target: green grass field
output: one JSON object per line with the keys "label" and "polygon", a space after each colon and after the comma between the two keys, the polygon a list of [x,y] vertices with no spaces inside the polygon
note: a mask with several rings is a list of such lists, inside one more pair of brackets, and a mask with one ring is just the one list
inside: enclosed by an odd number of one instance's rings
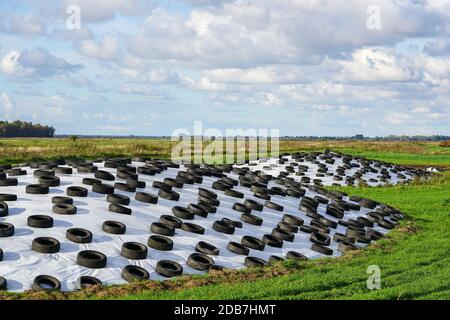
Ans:
{"label": "green grass field", "polygon": [[[364,249],[336,259],[318,259],[301,263],[289,262],[261,269],[231,270],[216,272],[201,276],[185,276],[163,282],[151,281],[140,283],[102,288],[92,288],[85,291],[72,293],[59,293],[27,292],[19,294],[5,292],[0,294],[0,299],[197,299],[450,299],[450,171],[439,174],[430,181],[398,186],[363,188],[348,187],[339,189],[351,194],[360,195],[386,203],[400,209],[407,217],[400,227],[390,233],[386,239],[377,242]],[[386,146],[365,144],[351,148],[343,143],[338,150],[393,162],[410,164],[450,166],[450,154],[447,149],[430,143],[416,147],[409,145],[396,146],[388,145],[398,151],[397,153]],[[366,281],[369,275],[366,271],[369,265],[378,265],[381,270],[381,290],[367,290]],[[284,150],[310,150],[324,146],[315,142],[314,147],[284,144]],[[117,142],[116,148],[124,143]]]}

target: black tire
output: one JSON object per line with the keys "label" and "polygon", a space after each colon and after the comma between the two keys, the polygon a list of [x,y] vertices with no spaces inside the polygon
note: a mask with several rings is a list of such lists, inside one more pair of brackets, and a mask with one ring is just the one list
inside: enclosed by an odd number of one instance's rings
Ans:
{"label": "black tire", "polygon": [[66,231],[66,235],[67,239],[73,242],[78,243],[88,243],[92,242],[92,240],[93,234],[89,231],[85,229],[79,228],[71,228]]}
{"label": "black tire", "polygon": [[7,281],[4,277],[0,277],[0,290],[6,290],[7,288]]}
{"label": "black tire", "polygon": [[89,288],[93,286],[102,286],[102,281],[97,278],[90,276],[81,276],[76,280],[75,287],[78,290],[83,290]]}
{"label": "black tire", "polygon": [[272,197],[268,194],[263,192],[255,192],[254,195],[255,197],[265,200],[269,201],[271,198]]}
{"label": "black tire", "polygon": [[39,253],[55,253],[59,251],[60,249],[60,243],[57,239],[49,237],[37,237],[39,238],[35,238],[32,242],[32,250]]}
{"label": "black tire", "polygon": [[284,241],[293,242],[295,237],[293,233],[290,232],[279,228],[274,228],[271,233],[272,235],[273,236],[279,239]]}
{"label": "black tire", "polygon": [[298,217],[288,214],[284,214],[282,218],[282,221],[291,225],[296,226],[301,226],[304,224],[304,220]]}
{"label": "black tire", "polygon": [[114,189],[132,193],[136,192],[136,187],[126,184],[127,183],[116,182],[114,185]]}
{"label": "black tire", "polygon": [[172,213],[177,217],[181,219],[189,220],[193,220],[195,216],[195,214],[191,211],[186,208],[178,206],[174,206],[172,209]]}
{"label": "black tire", "polygon": [[265,243],[259,239],[256,238],[251,236],[243,236],[241,240],[241,244],[246,247],[256,250],[261,251],[263,251],[265,247]]}
{"label": "black tire", "polygon": [[359,249],[359,247],[352,243],[347,242],[343,241],[340,241],[338,245],[338,251],[340,251],[342,253]]}
{"label": "black tire", "polygon": [[169,251],[173,249],[173,241],[169,238],[163,236],[157,235],[151,235],[148,240],[148,246],[151,248],[162,251]]}
{"label": "black tire", "polygon": [[132,186],[134,186],[136,188],[144,188],[146,187],[146,183],[147,182],[143,181],[136,180],[130,177],[129,176],[126,180],[126,184]]}
{"label": "black tire", "polygon": [[198,201],[216,207],[220,205],[220,201],[216,199],[207,197],[200,195],[198,197]]}
{"label": "black tire", "polygon": [[264,206],[260,202],[250,199],[245,199],[243,205],[252,210],[261,211],[262,211]]}
{"label": "black tire", "polygon": [[107,257],[102,253],[97,251],[89,250],[83,250],[78,253],[77,258],[77,264],[89,268],[98,269],[103,268],[106,266],[107,262]]}
{"label": "black tire", "polygon": [[151,224],[150,229],[151,232],[157,234],[167,236],[173,236],[175,233],[175,228],[165,224],[159,222],[155,222]]}
{"label": "black tire", "polygon": [[292,225],[284,222],[279,222],[276,227],[282,230],[286,231],[290,233],[298,233],[298,227]]}
{"label": "black tire", "polygon": [[333,250],[327,247],[314,243],[313,243],[311,247],[311,250],[318,252],[325,255],[331,255],[333,254]]}
{"label": "black tire", "polygon": [[246,213],[243,213],[240,218],[241,221],[257,226],[261,226],[263,222],[263,219],[254,215]]}
{"label": "black tire", "polygon": [[320,217],[318,221],[322,224],[326,226],[331,228],[336,229],[338,224],[337,223],[337,222],[331,220],[323,217]]}
{"label": "black tire", "polygon": [[148,271],[143,268],[139,266],[133,265],[128,265],[123,268],[123,269],[121,274],[122,278],[128,282],[136,282],[148,280],[150,276]]}
{"label": "black tire", "polygon": [[3,201],[0,201],[0,217],[4,217],[8,215],[9,213],[9,208],[7,203]]}
{"label": "black tire", "polygon": [[194,253],[190,254],[187,260],[187,265],[194,269],[202,271],[208,270],[211,266],[215,264],[213,259],[204,254],[200,253]]}
{"label": "black tire", "polygon": [[210,213],[215,213],[217,212],[217,208],[213,206],[203,202],[198,202],[197,205],[198,206],[204,210],[205,212]]}
{"label": "black tire", "polygon": [[183,231],[199,234],[203,234],[205,233],[205,229],[202,227],[196,224],[190,223],[183,223],[180,229],[185,230]]}
{"label": "black tire", "polygon": [[191,203],[191,204],[188,205],[187,209],[192,212],[196,215],[206,218],[208,216],[208,212],[206,211],[202,208],[196,204]]}
{"label": "black tire", "polygon": [[77,186],[71,186],[67,188],[66,193],[68,196],[77,197],[87,197],[88,193],[88,191],[86,188]]}
{"label": "black tire", "polygon": [[82,183],[88,185],[93,186],[95,184],[101,184],[102,182],[101,180],[92,178],[83,178]]}
{"label": "black tire", "polygon": [[202,188],[199,188],[198,190],[198,194],[201,196],[210,198],[215,199],[217,199],[217,194],[214,192],[210,190]]}
{"label": "black tire", "polygon": [[233,210],[240,212],[249,214],[251,213],[251,209],[250,209],[244,205],[240,203],[234,203],[233,208],[232,206]]}
{"label": "black tire", "polygon": [[161,198],[168,200],[174,201],[178,201],[180,197],[180,194],[174,191],[170,190],[169,191],[167,190],[160,189],[158,193],[158,196]]}
{"label": "black tire", "polygon": [[108,194],[106,200],[108,201],[106,202],[122,205],[129,205],[130,203],[130,198],[126,196],[119,194]]}
{"label": "black tire", "polygon": [[146,259],[148,251],[147,246],[141,243],[137,242],[126,242],[122,244],[121,251],[121,255],[126,258],[136,260]]}
{"label": "black tire", "polygon": [[335,233],[333,236],[333,241],[338,242],[338,243],[341,242],[353,243],[355,242],[355,238],[345,235],[341,233]]}
{"label": "black tire", "polygon": [[73,169],[69,167],[58,167],[54,169],[55,173],[64,174],[65,174],[69,175],[73,173]]}
{"label": "black tire", "polygon": [[3,251],[0,247],[0,261],[3,261],[4,255]]}
{"label": "black tire", "polygon": [[54,176],[40,176],[38,179],[40,185],[51,187],[59,186],[60,184],[60,180],[58,177]]}
{"label": "black tire", "polygon": [[219,255],[219,249],[213,245],[209,243],[203,241],[199,241],[196,246],[195,250],[198,252],[210,255]]}
{"label": "black tire", "polygon": [[59,280],[54,277],[47,275],[40,275],[35,278],[33,282],[32,289],[36,291],[59,291],[61,288],[61,284]]}
{"label": "black tire", "polygon": [[112,181],[116,180],[115,179],[114,175],[106,171],[102,170],[97,170],[94,174],[95,178],[103,180]]}
{"label": "black tire", "polygon": [[178,188],[183,188],[184,183],[176,180],[177,179],[169,178],[164,178],[163,183],[168,186]]}
{"label": "black tire", "polygon": [[18,179],[16,178],[6,178],[4,179],[0,179],[0,187],[13,186],[17,186],[18,184]]}
{"label": "black tire", "polygon": [[267,245],[273,247],[281,248],[283,245],[283,240],[277,238],[272,235],[268,234],[266,234],[262,237],[262,241]]}
{"label": "black tire", "polygon": [[120,214],[131,215],[132,213],[132,209],[130,208],[128,208],[118,204],[110,203],[108,209],[109,211]]}
{"label": "black tire", "polygon": [[264,267],[268,265],[268,262],[260,258],[255,257],[251,257],[249,256],[250,257],[245,257],[244,261],[244,265],[247,267],[251,268],[256,267]]}
{"label": "black tire", "polygon": [[98,193],[103,194],[107,194],[107,195],[115,193],[114,192],[114,187],[111,185],[103,183],[97,183],[93,185],[92,186],[92,191]]}
{"label": "black tire", "polygon": [[153,204],[157,204],[158,200],[158,197],[155,195],[145,192],[136,192],[135,198],[136,200],[141,202]]}
{"label": "black tire", "polygon": [[73,204],[73,199],[69,197],[61,196],[54,196],[51,201],[52,201],[53,204]]}
{"label": "black tire", "polygon": [[382,233],[376,230],[372,229],[369,228],[367,231],[367,235],[371,240],[375,241],[385,237],[386,236]]}
{"label": "black tire", "polygon": [[313,232],[310,237],[310,241],[317,244],[324,246],[329,246],[331,241],[330,237],[328,235],[318,232]]}
{"label": "black tire", "polygon": [[286,255],[286,259],[291,260],[303,260],[305,261],[309,259],[304,255],[298,252],[292,251],[288,251]]}
{"label": "black tire", "polygon": [[248,255],[249,253],[249,249],[246,247],[238,243],[234,242],[229,242],[227,246],[227,249],[232,252],[239,255]]}
{"label": "black tire", "polygon": [[221,220],[217,220],[219,221],[215,221],[212,226],[213,230],[214,230],[221,233],[228,234],[234,234],[235,230],[235,227],[232,225]]}
{"label": "black tire", "polygon": [[32,215],[27,218],[27,225],[31,227],[38,228],[49,228],[53,227],[53,225],[54,221],[52,217],[44,215]]}
{"label": "black tire", "polygon": [[235,227],[236,228],[242,228],[243,225],[242,222],[239,221],[235,221],[228,218],[223,218],[220,220],[231,225]]}
{"label": "black tire", "polygon": [[13,224],[8,223],[4,222],[0,222],[0,237],[9,237],[14,235],[15,229]]}
{"label": "black tire", "polygon": [[244,198],[244,194],[241,192],[234,190],[230,189],[226,189],[228,190],[225,190],[224,194],[231,197],[238,198],[242,198],[240,199]]}
{"label": "black tire", "polygon": [[380,219],[377,221],[377,225],[385,229],[391,229],[395,228],[395,224],[385,219]]}
{"label": "black tire", "polygon": [[155,270],[157,273],[165,277],[173,277],[181,275],[183,273],[183,269],[181,265],[178,263],[173,261],[167,260],[159,260],[157,264]]}
{"label": "black tire", "polygon": [[356,221],[357,221],[363,225],[363,226],[368,227],[373,227],[374,223],[368,219],[364,217],[358,217]]}
{"label": "black tire", "polygon": [[174,228],[180,228],[182,224],[182,220],[176,217],[168,215],[161,215],[159,221],[161,223],[167,225]]}
{"label": "black tire", "polygon": [[365,208],[374,209],[376,208],[377,204],[375,201],[369,199],[363,198],[359,201],[360,206]]}
{"label": "black tire", "polygon": [[268,200],[268,201],[265,202],[264,206],[271,209],[278,211],[283,211],[284,209],[284,207],[278,204],[277,204],[274,202]]}
{"label": "black tire", "polygon": [[107,233],[112,234],[124,234],[126,231],[126,225],[120,222],[116,221],[105,221],[102,225],[102,230]]}
{"label": "black tire", "polygon": [[31,184],[26,186],[26,193],[29,194],[48,194],[49,192],[49,187],[45,185],[39,184]]}
{"label": "black tire", "polygon": [[60,203],[58,204],[54,204],[52,208],[53,213],[65,215],[72,215],[77,213],[77,207],[71,204]]}

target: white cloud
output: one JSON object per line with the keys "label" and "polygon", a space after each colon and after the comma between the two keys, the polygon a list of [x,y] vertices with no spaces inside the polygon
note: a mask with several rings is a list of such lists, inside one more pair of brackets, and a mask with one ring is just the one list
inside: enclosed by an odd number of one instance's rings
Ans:
{"label": "white cloud", "polygon": [[2,117],[6,119],[11,119],[11,118],[15,113],[16,104],[15,103],[11,96],[4,92],[2,92],[0,96],[0,103],[2,107],[3,111]]}
{"label": "white cloud", "polygon": [[11,33],[20,34],[26,36],[32,36],[42,34],[45,32],[45,24],[39,19],[32,15],[22,15],[15,14],[8,16],[4,17],[3,21],[0,25],[0,31],[3,31]]}
{"label": "white cloud", "polygon": [[119,57],[120,53],[120,46],[117,38],[107,34],[105,34],[99,42],[89,39],[85,40],[81,40],[77,45],[77,49],[81,54],[91,58],[107,61],[111,61],[115,60]]}
{"label": "white cloud", "polygon": [[74,72],[81,68],[81,65],[71,64],[62,58],[54,56],[45,49],[40,47],[31,50],[27,49],[22,51],[16,50],[11,51],[3,56],[0,61],[0,72],[9,77],[20,79],[42,78],[49,77],[60,74],[64,74]]}

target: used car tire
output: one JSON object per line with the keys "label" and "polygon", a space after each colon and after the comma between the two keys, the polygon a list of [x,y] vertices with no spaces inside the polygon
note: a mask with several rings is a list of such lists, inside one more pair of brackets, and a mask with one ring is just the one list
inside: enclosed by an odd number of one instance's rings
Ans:
{"label": "used car tire", "polygon": [[126,231],[126,225],[120,222],[116,221],[105,221],[102,225],[102,230],[107,233],[114,234],[124,234]]}
{"label": "used car tire", "polygon": [[15,229],[13,224],[4,222],[0,222],[0,237],[9,237],[14,235]]}
{"label": "used car tire", "polygon": [[146,259],[148,251],[147,247],[143,244],[138,242],[126,242],[122,244],[121,251],[121,255],[129,259],[137,260]]}
{"label": "used car tire", "polygon": [[182,274],[183,270],[182,266],[178,263],[173,261],[167,260],[159,260],[157,264],[155,270],[157,273],[165,277],[173,277],[178,276]]}
{"label": "used car tire", "polygon": [[136,200],[141,202],[153,204],[157,204],[158,200],[158,198],[157,196],[150,193],[144,192],[136,192],[135,198]]}
{"label": "used car tire", "polygon": [[251,268],[254,267],[264,267],[268,265],[268,262],[260,258],[254,257],[248,256],[250,257],[245,257],[244,261],[244,265]]}
{"label": "used car tire", "polygon": [[148,240],[148,246],[151,248],[162,251],[169,251],[173,249],[173,241],[169,238],[163,236],[157,235],[151,235]]}
{"label": "used car tire", "polygon": [[107,194],[107,195],[115,193],[114,192],[114,187],[111,185],[103,183],[97,183],[92,185],[92,191],[98,193],[103,194]]}
{"label": "used car tire", "polygon": [[160,216],[159,222],[167,225],[174,228],[180,228],[182,224],[182,220],[176,217],[168,215],[164,215]]}
{"label": "used car tire", "polygon": [[45,185],[41,184],[30,184],[26,186],[26,193],[29,194],[48,194],[49,192],[49,187]]}
{"label": "used car tire", "polygon": [[308,260],[308,258],[304,255],[301,253],[294,251],[288,251],[286,255],[286,259],[291,260]]}
{"label": "used car tire", "polygon": [[261,226],[263,222],[263,219],[249,213],[243,213],[240,218],[241,220],[241,221],[257,226]]}
{"label": "used car tire", "polygon": [[35,238],[32,242],[32,250],[36,252],[43,253],[55,253],[59,251],[60,249],[60,243],[57,239],[49,237],[37,237],[39,238]]}
{"label": "used car tire", "polygon": [[194,253],[190,254],[187,260],[187,263],[191,268],[202,271],[208,270],[211,266],[215,264],[213,259],[206,255],[201,253]]}
{"label": "used car tire", "polygon": [[3,201],[0,201],[0,217],[4,217],[8,215],[9,213],[9,208],[7,203]]}
{"label": "used car tire", "polygon": [[38,228],[49,228],[53,227],[53,222],[54,222],[52,217],[44,215],[32,215],[27,218],[27,225],[31,227]]}
{"label": "used car tire", "polygon": [[215,221],[212,226],[213,230],[214,230],[221,233],[228,234],[234,234],[235,230],[235,227],[232,225],[221,220],[217,220],[219,221]]}
{"label": "used car tire", "polygon": [[61,284],[59,280],[54,277],[47,275],[38,275],[33,281],[32,289],[36,291],[48,291],[52,290],[59,291],[61,288]]}
{"label": "used car tire", "polygon": [[148,271],[143,268],[139,266],[133,265],[128,265],[123,268],[123,269],[121,274],[122,278],[128,282],[135,282],[148,280],[150,276]]}
{"label": "used car tire", "polygon": [[243,236],[241,240],[241,244],[246,247],[256,250],[261,251],[263,251],[265,247],[265,243],[259,239],[256,238],[251,236]]}
{"label": "used car tire", "polygon": [[71,241],[77,243],[88,243],[92,242],[92,238],[93,236],[92,232],[82,228],[71,228],[66,231],[66,238]]}
{"label": "used car tire", "polygon": [[130,215],[132,214],[132,209],[118,204],[112,203],[110,203],[108,209],[108,210],[112,212],[121,214]]}
{"label": "used car tire", "polygon": [[252,210],[261,211],[262,211],[264,206],[260,202],[250,199],[246,199],[243,204],[248,208]]}
{"label": "used car tire", "polygon": [[314,243],[313,243],[311,247],[311,250],[321,253],[325,255],[331,255],[333,254],[333,250],[327,247]]}
{"label": "used car tire", "polygon": [[54,204],[58,204],[62,203],[67,204],[73,204],[73,199],[69,197],[63,196],[55,196],[53,197],[52,198],[52,203]]}
{"label": "used car tire", "polygon": [[181,219],[189,220],[193,220],[195,216],[195,214],[191,211],[186,208],[179,206],[174,206],[172,209],[172,213],[177,217]]}
{"label": "used car tire", "polygon": [[272,235],[268,234],[266,234],[262,237],[262,241],[267,245],[272,247],[276,247],[281,248],[283,245],[283,240],[277,238]]}
{"label": "used car tire", "polygon": [[180,228],[181,229],[188,232],[199,234],[204,234],[205,230],[204,228],[196,224],[190,223],[183,223]]}
{"label": "used car tire", "polygon": [[175,228],[165,224],[158,222],[153,222],[150,227],[150,231],[156,234],[168,236],[173,236],[175,233]]}
{"label": "used car tire", "polygon": [[219,255],[219,249],[213,245],[209,243],[203,241],[199,241],[196,246],[195,250],[198,252],[210,255]]}
{"label": "used car tire", "polygon": [[83,250],[78,253],[77,258],[77,264],[89,268],[97,269],[106,267],[107,262],[107,257],[102,253],[97,251],[91,250]]}
{"label": "used car tire", "polygon": [[166,190],[160,189],[158,193],[158,196],[164,199],[174,201],[178,201],[180,197],[180,194],[174,191],[170,190]]}
{"label": "used car tire", "polygon": [[65,215],[72,215],[77,213],[77,207],[71,204],[61,203],[57,203],[59,204],[54,204],[52,208],[53,213]]}
{"label": "used car tire", "polygon": [[234,242],[229,242],[227,246],[227,249],[232,252],[236,254],[243,255],[248,255],[249,253],[249,249],[246,247],[238,243]]}
{"label": "used car tire", "polygon": [[66,189],[66,193],[68,196],[79,197],[87,197],[88,194],[88,190],[86,188],[77,186],[71,186]]}
{"label": "used car tire", "polygon": [[264,205],[265,207],[278,211],[283,211],[284,209],[284,207],[274,202],[267,200]]}
{"label": "used car tire", "polygon": [[124,195],[118,194],[108,194],[106,200],[108,201],[106,202],[122,205],[129,205],[130,203],[130,198]]}
{"label": "used car tire", "polygon": [[89,288],[93,286],[102,286],[102,281],[97,278],[90,276],[81,276],[76,280],[75,284],[75,288],[78,290],[83,290]]}

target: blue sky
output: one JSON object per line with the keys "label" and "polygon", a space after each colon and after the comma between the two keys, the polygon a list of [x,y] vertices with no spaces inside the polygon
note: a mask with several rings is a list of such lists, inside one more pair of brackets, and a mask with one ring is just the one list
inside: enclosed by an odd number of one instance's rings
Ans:
{"label": "blue sky", "polygon": [[[77,0],[43,1],[20,0],[0,3],[0,118],[8,120],[21,119],[53,125],[59,134],[170,135],[174,129],[183,128],[193,131],[193,121],[202,120],[205,128],[279,129],[281,135],[352,135],[360,133],[370,136],[393,134],[450,134],[450,0],[370,0],[261,0],[257,1],[193,0],[161,1],[125,0]],[[66,25],[68,5],[76,5],[80,10],[81,29],[69,30]],[[367,28],[368,19],[376,19],[378,28]],[[376,14],[368,8],[375,5]]]}

